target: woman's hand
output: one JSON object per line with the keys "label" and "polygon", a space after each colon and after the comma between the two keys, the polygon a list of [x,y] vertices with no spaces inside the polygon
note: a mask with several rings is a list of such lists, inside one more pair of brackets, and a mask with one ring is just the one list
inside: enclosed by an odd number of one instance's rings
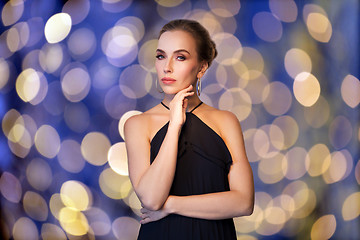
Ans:
{"label": "woman's hand", "polygon": [[140,222],[141,224],[145,224],[150,222],[157,221],[167,216],[172,213],[171,208],[171,201],[173,197],[174,196],[169,196],[165,202],[163,206],[160,210],[154,211],[149,210],[144,207],[140,210],[142,214],[141,215],[142,220]]}
{"label": "woman's hand", "polygon": [[141,224],[145,224],[151,222],[159,220],[167,216],[168,214],[163,208],[159,210],[155,211],[152,211],[145,208],[142,208],[141,211],[142,214],[141,215],[142,220],[140,222]]}
{"label": "woman's hand", "polygon": [[192,91],[193,87],[191,84],[190,86],[180,91],[176,94],[171,102],[169,107],[170,109],[170,125],[178,126],[180,127],[185,123],[186,117],[186,109],[188,104],[188,100],[187,97],[191,96],[195,93]]}

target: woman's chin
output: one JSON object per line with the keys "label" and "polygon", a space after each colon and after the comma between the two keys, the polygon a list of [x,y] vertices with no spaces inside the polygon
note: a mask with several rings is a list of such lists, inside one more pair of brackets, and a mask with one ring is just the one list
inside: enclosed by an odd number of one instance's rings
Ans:
{"label": "woman's chin", "polygon": [[174,95],[180,91],[179,89],[163,89],[164,93],[164,94],[169,95]]}

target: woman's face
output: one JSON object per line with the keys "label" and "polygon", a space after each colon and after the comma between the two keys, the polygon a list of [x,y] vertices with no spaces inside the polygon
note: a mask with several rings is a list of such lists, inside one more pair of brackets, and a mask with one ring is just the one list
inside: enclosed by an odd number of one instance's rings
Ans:
{"label": "woman's face", "polygon": [[198,55],[196,49],[196,43],[194,38],[189,33],[179,30],[174,31],[168,31],[163,33],[160,37],[158,43],[158,48],[156,52],[156,62],[155,64],[160,85],[166,94],[174,94],[187,87],[196,83],[197,78],[202,76],[200,72],[201,68],[201,64],[198,60]]}

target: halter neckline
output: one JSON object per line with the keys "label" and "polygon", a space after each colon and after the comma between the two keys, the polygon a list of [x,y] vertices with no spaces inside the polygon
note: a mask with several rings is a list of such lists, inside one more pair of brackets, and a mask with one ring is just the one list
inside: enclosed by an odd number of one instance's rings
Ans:
{"label": "halter neckline", "polygon": [[[200,102],[198,105],[193,108],[190,112],[191,113],[200,106],[203,102]],[[170,110],[171,109],[167,106],[161,101],[161,103],[166,109]]]}

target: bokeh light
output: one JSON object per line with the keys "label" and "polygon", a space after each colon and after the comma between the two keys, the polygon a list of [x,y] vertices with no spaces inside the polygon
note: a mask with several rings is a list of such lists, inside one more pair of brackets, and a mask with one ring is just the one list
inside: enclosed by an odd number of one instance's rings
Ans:
{"label": "bokeh light", "polygon": [[118,174],[112,169],[110,168],[106,168],[101,174],[99,178],[99,184],[102,191],[105,195],[113,199],[122,199],[128,196],[129,193],[131,189],[131,185],[128,177]]}
{"label": "bokeh light", "polygon": [[268,12],[258,12],[254,17],[252,23],[255,32],[259,38],[265,41],[271,42],[275,42],[280,40],[282,36],[283,32],[282,24],[281,23],[277,17],[276,17],[272,14]]}
{"label": "bokeh light", "polygon": [[66,67],[70,68],[63,76],[61,80],[61,84],[63,93],[64,95],[69,101],[74,102],[78,102],[85,98],[87,95],[90,89],[90,77],[88,73],[86,68],[82,65],[77,66],[77,64],[72,64],[70,67],[69,65]]}
{"label": "bokeh light", "polygon": [[313,146],[312,147],[308,152],[308,153],[306,157],[306,167],[308,172],[310,176],[318,176],[324,173],[329,167],[331,159],[330,152],[327,146],[325,145],[320,143]]}
{"label": "bokeh light", "polygon": [[135,37],[131,30],[127,26],[117,25],[107,31],[102,39],[101,44],[102,49],[108,60],[111,64],[117,67],[123,67],[128,65],[136,59],[138,52],[138,47],[137,43],[138,41]]}
{"label": "bokeh light", "polygon": [[295,78],[293,86],[294,95],[298,102],[306,107],[309,107],[315,104],[319,97],[321,88],[319,83],[315,76],[314,77],[311,73],[303,72],[299,74],[295,77]]}
{"label": "bokeh light", "polygon": [[45,44],[42,48],[39,54],[39,59],[40,65],[45,72],[50,73],[56,73],[58,72],[60,67],[65,63],[65,58],[62,46],[59,44]]}
{"label": "bokeh light", "polygon": [[83,211],[87,209],[91,206],[92,202],[92,197],[89,190],[85,185],[80,182],[74,181],[68,181],[64,183],[63,183],[61,187],[60,194],[61,199],[65,206],[74,209],[81,211]]}
{"label": "bokeh light", "polygon": [[360,213],[360,192],[355,192],[353,193],[347,197],[343,204],[342,209],[342,214],[343,218],[345,221],[349,221],[359,217]]}
{"label": "bokeh light", "polygon": [[0,190],[2,194],[2,196],[8,200],[10,202],[16,203],[20,201],[22,194],[22,188],[19,180],[12,174],[8,172],[4,172],[1,177],[0,180]]}
{"label": "bokeh light", "polygon": [[83,139],[81,143],[81,152],[84,158],[90,163],[94,165],[99,166],[104,165],[107,161],[107,153],[110,148],[110,142],[107,136],[102,133],[98,132],[89,132]]}
{"label": "bokeh light", "polygon": [[48,208],[47,203],[43,197],[39,194],[35,192],[29,191],[24,194],[23,200],[24,208],[24,209],[27,214],[33,219],[37,220],[38,221],[44,221],[47,219],[48,215]]}
{"label": "bokeh light", "polygon": [[90,30],[86,28],[81,28],[83,29],[78,29],[71,34],[67,43],[68,44],[68,48],[72,56],[76,59],[80,61],[84,61],[90,58],[95,51],[96,49],[96,38],[93,32]]}
{"label": "bokeh light", "polygon": [[64,5],[62,9],[62,12],[69,14],[71,18],[72,22],[73,25],[78,24],[84,20],[87,16],[90,10],[90,1],[88,0],[68,0]]}
{"label": "bokeh light", "polygon": [[295,1],[291,0],[285,1],[269,0],[269,7],[272,13],[282,21],[285,22],[294,22],[297,18],[298,12],[298,8]]}
{"label": "bokeh light", "polygon": [[52,182],[52,170],[48,163],[44,160],[40,158],[36,158],[32,160],[31,160],[28,165],[26,169],[26,174],[27,180],[31,186],[35,189],[40,191],[44,191],[49,188]]}
{"label": "bokeh light", "polygon": [[33,240],[38,239],[38,235],[39,235],[36,225],[34,222],[34,221],[27,217],[20,217],[15,223],[13,227],[13,231],[12,234],[15,240],[16,239],[26,239]]}
{"label": "bokeh light", "polygon": [[335,231],[336,227],[336,219],[334,215],[327,215],[320,217],[313,225],[311,231],[311,238],[314,239],[319,239],[321,238],[330,239],[333,235]]}
{"label": "bokeh light", "polygon": [[234,35],[227,33],[219,33],[215,35],[214,35],[213,39],[216,44],[217,48],[218,52],[219,51],[218,55],[215,59],[215,61],[223,65],[231,65],[235,64],[240,60],[242,53],[242,47],[240,42]]}
{"label": "bokeh light", "polygon": [[262,93],[262,101],[264,106],[268,113],[269,113],[275,116],[279,116],[284,114],[288,111],[291,106],[292,100],[292,96],[288,87],[283,83],[279,81],[274,81],[267,85],[266,85]]}
{"label": "bokeh light", "polygon": [[311,72],[312,68],[312,64],[310,56],[303,50],[295,48],[291,48],[293,49],[288,50],[285,56],[284,62],[287,73],[293,78],[294,78],[299,74],[303,72]]}
{"label": "bokeh light", "polygon": [[42,125],[37,131],[35,137],[35,145],[40,154],[48,158],[53,158],[58,154],[60,147],[60,137],[57,132],[56,129],[49,125]]}
{"label": "bokeh light", "polygon": [[126,149],[125,144],[124,142],[121,142],[117,143],[112,146],[111,147],[108,152],[108,161],[111,168],[117,173],[121,175],[128,176],[128,162]]}
{"label": "bokeh light", "polygon": [[118,125],[118,129],[119,133],[123,140],[124,139],[125,141],[124,128],[125,122],[131,117],[135,115],[141,114],[142,112],[134,110],[130,111],[129,111],[122,115],[121,119],[120,120]]}
{"label": "bokeh light", "polygon": [[167,1],[168,2],[174,6],[168,7],[164,4],[163,6],[161,3],[166,1],[157,1],[158,3],[156,7],[157,12],[162,18],[167,20],[171,20],[175,18],[184,18],[184,17],[191,9],[192,5],[191,1],[187,0],[180,0],[175,1]]}
{"label": "bokeh light", "polygon": [[347,75],[343,80],[341,86],[341,95],[344,101],[349,107],[353,108],[357,107],[360,103],[360,80],[354,76],[350,75]]}
{"label": "bokeh light", "polygon": [[243,89],[239,88],[232,88],[227,91],[220,97],[219,102],[219,108],[233,112],[238,118],[239,120],[243,120],[247,118],[247,117],[250,113],[252,108],[250,96]]}
{"label": "bokeh light", "polygon": [[56,43],[61,41],[66,38],[69,33],[71,29],[72,23],[70,15],[66,13],[58,13],[49,18],[45,25],[44,32],[46,39],[49,43]]}
{"label": "bokeh light", "polygon": [[125,10],[131,5],[132,1],[133,0],[102,0],[102,6],[104,10],[109,12],[112,13],[116,13],[121,12]]}
{"label": "bokeh light", "polygon": [[8,26],[13,24],[17,22],[21,17],[24,11],[24,1],[22,0],[9,0],[3,7],[1,13],[1,18],[4,25],[4,26]]}
{"label": "bokeh light", "polygon": [[92,207],[85,212],[85,214],[89,222],[89,225],[93,231],[95,235],[99,236],[103,236],[108,234],[111,230],[111,222],[107,214],[102,209],[94,207]]}
{"label": "bokeh light", "polygon": [[31,69],[26,69],[19,75],[16,84],[16,88],[19,96],[23,101],[28,102],[35,98],[40,88],[40,80],[35,70]]}
{"label": "bokeh light", "polygon": [[213,0],[207,0],[209,7],[215,14],[221,17],[230,17],[235,15],[239,12],[241,5],[239,0],[229,1],[229,3]]}
{"label": "bokeh light", "polygon": [[0,89],[2,89],[7,84],[9,80],[10,74],[9,64],[2,58],[0,58]]}
{"label": "bokeh light", "polygon": [[120,89],[125,96],[129,98],[139,98],[143,97],[148,94],[154,81],[153,81],[151,73],[147,71],[139,65],[133,65],[129,67],[128,67],[121,73],[119,81],[119,85]]}
{"label": "bokeh light", "polygon": [[41,235],[42,239],[46,240],[57,239],[65,240],[66,238],[65,232],[58,226],[54,224],[46,223],[45,222],[42,226],[41,231]]}
{"label": "bokeh light", "polygon": [[60,210],[59,215],[59,221],[62,228],[68,233],[75,236],[80,236],[84,235],[89,231],[89,227],[88,222],[84,214],[76,209],[69,207],[65,207]]}
{"label": "bokeh light", "polygon": [[119,217],[113,222],[112,226],[113,232],[116,238],[119,239],[134,239],[137,237],[137,233],[140,226],[139,221],[138,223],[135,219],[127,217]]}
{"label": "bokeh light", "polygon": [[252,216],[234,218],[237,239],[359,239],[360,207],[360,141],[359,108],[360,103],[359,44],[358,0],[326,1],[264,0],[260,1],[232,0],[161,0],[145,1],[123,0],[79,0],[57,1],[11,0],[0,2],[0,117],[1,121],[0,142],[0,239],[75,239],[135,239],[140,226],[141,204],[132,187],[129,177],[124,131],[125,122],[131,117],[143,113],[160,102],[164,96],[156,90],[155,51],[157,47],[158,32],[165,23],[176,18],[196,19],[207,28],[217,47],[218,55],[202,79],[201,100],[211,106],[234,113],[241,123],[248,158],[254,174],[255,188],[255,206]]}
{"label": "bokeh light", "polygon": [[320,13],[314,12],[312,12],[307,15],[306,20],[306,24],[309,32],[312,37],[316,40],[322,42],[328,42],[330,39],[332,35],[332,26],[328,18],[324,15]]}

